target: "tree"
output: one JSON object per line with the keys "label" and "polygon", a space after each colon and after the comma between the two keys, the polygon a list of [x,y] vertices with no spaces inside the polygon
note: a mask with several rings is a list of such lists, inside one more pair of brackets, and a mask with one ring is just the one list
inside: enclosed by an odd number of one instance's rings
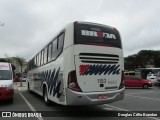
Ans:
{"label": "tree", "polygon": [[131,71],[136,69],[138,66],[139,65],[137,59],[137,55],[135,54],[133,55],[131,55],[125,58],[125,64],[124,62],[125,66],[125,70],[131,70]]}
{"label": "tree", "polygon": [[[23,71],[23,68],[26,62],[24,58],[21,58],[17,56],[18,57],[14,57],[14,59],[16,62],[20,67],[20,74],[21,74],[20,78],[22,78]],[[22,79],[20,81],[20,86],[22,86]]]}
{"label": "tree", "polygon": [[149,65],[156,67],[160,67],[160,51],[150,50],[142,50],[137,53],[138,54],[131,55],[127,57],[125,57],[125,64],[124,62],[125,66],[125,70],[134,70],[139,67],[142,68],[146,68],[148,64]]}
{"label": "tree", "polygon": [[153,60],[155,68],[156,67],[160,67],[160,51],[155,51],[153,55]]}

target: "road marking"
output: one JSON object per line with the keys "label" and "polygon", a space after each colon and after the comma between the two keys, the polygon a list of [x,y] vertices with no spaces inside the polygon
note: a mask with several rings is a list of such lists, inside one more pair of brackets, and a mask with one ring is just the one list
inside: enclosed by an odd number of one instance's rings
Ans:
{"label": "road marking", "polygon": [[160,99],[156,99],[152,98],[144,97],[132,95],[124,94],[127,96],[135,97],[139,98],[152,100],[156,101],[160,101]]}
{"label": "road marking", "polygon": [[[29,102],[22,94],[22,93],[18,91],[18,92],[22,98],[26,103],[31,110],[31,111],[35,112],[36,110],[35,109]],[[39,120],[45,120],[43,118],[39,117],[36,118]]]}
{"label": "road marking", "polygon": [[148,118],[155,120],[160,120],[159,118],[151,117]]}
{"label": "road marking", "polygon": [[[112,105],[104,104],[105,106],[113,108],[119,110],[123,111],[127,111],[133,113],[132,111],[125,109],[113,106]],[[153,117],[145,117],[148,118],[155,120],[160,120],[159,118]]]}
{"label": "road marking", "polygon": [[131,111],[126,109],[125,109],[113,106],[112,105],[104,104],[105,106],[109,107],[120,110],[125,111]]}

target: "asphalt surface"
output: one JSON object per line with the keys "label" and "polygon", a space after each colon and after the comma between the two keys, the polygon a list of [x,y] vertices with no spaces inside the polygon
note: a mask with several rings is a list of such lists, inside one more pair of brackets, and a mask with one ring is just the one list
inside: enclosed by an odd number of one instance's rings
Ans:
{"label": "asphalt surface", "polygon": [[[133,117],[133,115],[133,114],[139,116],[140,116],[148,112],[154,114],[155,115],[158,113],[160,116],[160,88],[158,87],[153,87],[148,89],[136,88],[127,88],[126,91],[124,100],[108,104],[95,106],[81,106],[70,107],[54,104],[54,103],[50,106],[46,106],[44,103],[43,98],[33,93],[31,93],[27,92],[25,85],[24,87],[15,87],[15,91],[13,104],[6,101],[1,101],[0,104],[0,114],[5,111],[10,112],[14,117],[8,119],[19,120],[71,120],[79,119],[88,120],[104,120],[108,119],[115,120],[119,119],[124,120],[160,120],[160,117],[153,116],[139,117]],[[38,112],[37,117],[23,117],[27,114],[32,114],[32,111],[36,111]],[[15,112],[25,115],[22,117],[16,117],[16,115],[18,115],[13,113]],[[8,118],[1,117],[0,120],[7,120]],[[128,114],[128,118],[123,116],[127,116]],[[130,117],[129,117],[131,114],[132,116]],[[106,116],[109,115],[109,117]]]}

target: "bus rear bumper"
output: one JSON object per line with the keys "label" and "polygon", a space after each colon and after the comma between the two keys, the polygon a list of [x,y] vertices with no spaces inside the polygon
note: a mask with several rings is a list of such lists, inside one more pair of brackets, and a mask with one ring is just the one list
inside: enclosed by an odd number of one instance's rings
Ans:
{"label": "bus rear bumper", "polygon": [[66,88],[67,98],[67,105],[97,105],[110,103],[121,100],[124,98],[125,90],[125,86],[124,88],[117,90],[113,91],[101,92],[91,92],[87,93],[79,92],[74,91],[68,88]]}

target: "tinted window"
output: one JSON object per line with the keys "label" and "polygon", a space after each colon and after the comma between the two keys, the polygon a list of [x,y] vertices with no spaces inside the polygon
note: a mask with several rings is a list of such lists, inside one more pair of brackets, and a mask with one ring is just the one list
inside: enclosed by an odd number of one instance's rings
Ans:
{"label": "tinted window", "polygon": [[106,46],[122,48],[121,45],[120,35],[119,34],[117,30],[109,27],[105,27],[96,25],[82,24],[75,24],[75,44],[85,44],[102,45],[106,45]]}
{"label": "tinted window", "polygon": [[38,56],[38,66],[40,66],[41,58],[41,53],[39,53]]}
{"label": "tinted window", "polygon": [[42,50],[41,53],[41,65],[45,64],[44,63],[44,50]]}
{"label": "tinted window", "polygon": [[124,80],[128,80],[130,78],[128,76],[124,76]]}
{"label": "tinted window", "polygon": [[46,64],[46,63],[56,59],[61,53],[63,48],[64,38],[64,32],[62,32],[51,42],[50,42],[48,46],[47,46],[29,62],[28,67],[29,65],[29,69],[32,69],[38,66],[40,66]]}
{"label": "tinted window", "polygon": [[37,58],[35,57],[34,59],[33,68],[37,67]]}
{"label": "tinted window", "polygon": [[153,76],[157,76],[157,74],[153,74]]}
{"label": "tinted window", "polygon": [[11,80],[12,78],[12,72],[9,70],[0,70],[0,80]]}
{"label": "tinted window", "polygon": [[64,37],[64,33],[62,33],[58,38],[58,49],[62,48],[63,46]]}
{"label": "tinted window", "polygon": [[47,63],[47,46],[44,50],[44,64]]}
{"label": "tinted window", "polygon": [[39,54],[37,54],[36,59],[36,66],[40,66],[38,65],[39,61]]}
{"label": "tinted window", "polygon": [[52,53],[51,55],[52,49],[52,44],[53,43],[49,44],[48,49],[48,62],[52,61],[51,60],[51,57]]}
{"label": "tinted window", "polygon": [[134,77],[135,73],[133,72],[126,72],[125,75],[133,75]]}
{"label": "tinted window", "polygon": [[140,78],[132,76],[130,79],[133,80],[142,80]]}
{"label": "tinted window", "polygon": [[57,39],[55,39],[52,43],[52,59],[53,61],[56,57],[57,56],[55,52],[56,52],[57,48]]}

